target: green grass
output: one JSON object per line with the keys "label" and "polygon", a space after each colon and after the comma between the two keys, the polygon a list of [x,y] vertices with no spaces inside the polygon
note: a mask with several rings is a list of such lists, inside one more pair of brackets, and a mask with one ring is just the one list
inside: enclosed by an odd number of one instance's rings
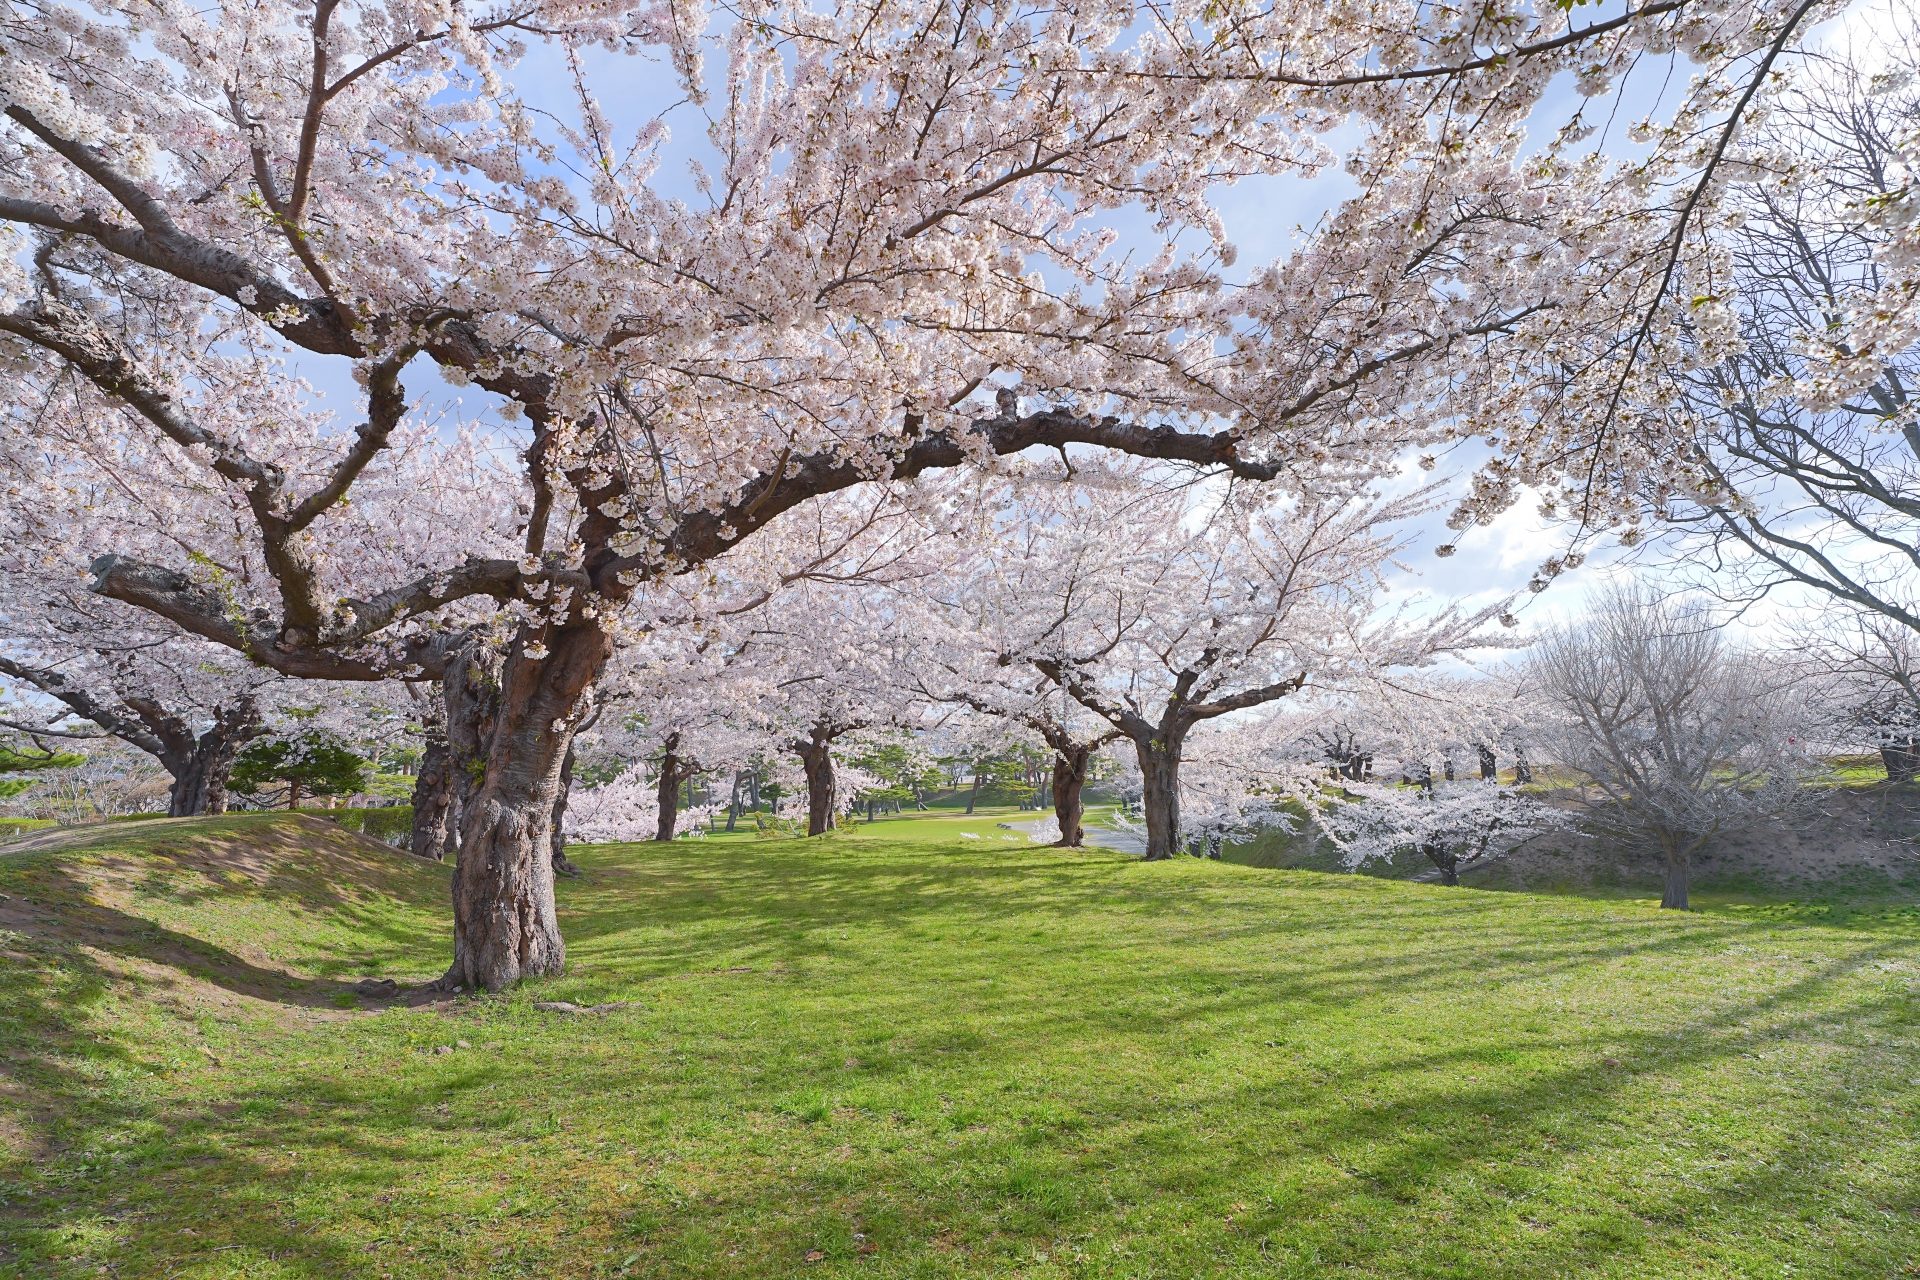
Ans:
{"label": "green grass", "polygon": [[[310,818],[260,814],[115,833],[80,851],[0,856],[0,1166],[0,1277],[537,1277],[1882,1276],[1913,1274],[1920,1255],[1920,928],[1911,894],[1883,883],[1787,905],[1753,890],[1692,914],[1660,913],[1650,901],[1497,893],[1192,861],[1150,866],[1099,850],[1061,851],[1003,839],[1004,810],[973,817],[891,818],[819,841],[735,837],[569,850],[588,875],[559,887],[572,971],[536,988],[412,1009],[362,1012],[346,981],[366,971],[420,980],[446,961],[445,869],[421,866]],[[551,999],[630,1003],[600,1017],[537,1011]]]}

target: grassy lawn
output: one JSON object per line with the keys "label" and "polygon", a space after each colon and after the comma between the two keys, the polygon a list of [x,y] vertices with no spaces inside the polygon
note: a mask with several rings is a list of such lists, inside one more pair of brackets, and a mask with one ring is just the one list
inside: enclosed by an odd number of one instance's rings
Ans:
{"label": "grassy lawn", "polygon": [[[0,1277],[483,1277],[1897,1276],[1920,1271],[1920,897],[1884,883],[1785,904],[1750,887],[1683,916],[1642,901],[1453,890],[1373,878],[1036,848],[994,825],[1035,815],[894,817],[824,840],[733,838],[570,850],[587,875],[560,888],[569,976],[511,994],[380,1009],[350,992],[362,973],[420,982],[446,963],[445,874],[305,816],[257,815],[108,831],[68,852],[0,853],[0,1252]],[[625,1006],[594,1015],[536,1010],[552,1000]]]}

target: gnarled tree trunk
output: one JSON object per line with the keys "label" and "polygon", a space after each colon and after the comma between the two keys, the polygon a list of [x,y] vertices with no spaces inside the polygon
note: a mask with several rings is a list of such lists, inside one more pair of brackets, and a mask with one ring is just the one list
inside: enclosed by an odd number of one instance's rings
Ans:
{"label": "gnarled tree trunk", "polygon": [[807,782],[808,796],[808,836],[817,836],[835,827],[836,781],[831,754],[832,737],[816,727],[807,739],[796,740],[791,747],[800,757]]}
{"label": "gnarled tree trunk", "polygon": [[1906,743],[1897,743],[1881,746],[1880,752],[1890,782],[1912,782],[1920,771],[1920,747],[1910,741]]}
{"label": "gnarled tree trunk", "polygon": [[1451,846],[1440,842],[1427,842],[1420,845],[1421,851],[1440,871],[1441,883],[1448,886],[1458,886],[1458,858]]}
{"label": "gnarled tree trunk", "polygon": [[1665,909],[1687,910],[1689,905],[1690,861],[1686,854],[1669,850],[1667,860],[1667,875],[1661,907]]}
{"label": "gnarled tree trunk", "polygon": [[[185,718],[149,697],[127,697],[124,702],[148,732],[140,733],[127,724],[113,732],[154,755],[171,777],[168,817],[181,817],[225,814],[227,807],[227,782],[239,751],[248,742],[266,730],[254,698],[248,696],[216,711],[212,724],[196,740]],[[119,720],[103,711],[92,717],[98,722]],[[62,699],[74,703],[78,695]]]}
{"label": "gnarled tree trunk", "polygon": [[524,635],[505,660],[477,645],[468,646],[449,664],[446,680],[450,758],[461,793],[460,854],[453,877],[454,961],[438,985],[444,988],[481,987],[495,991],[527,977],[560,974],[566,956],[556,917],[550,830],[559,779],[584,697],[611,653],[610,637],[591,621],[553,627],[544,632],[545,657],[529,656]]}
{"label": "gnarled tree trunk", "polygon": [[664,741],[657,792],[658,819],[655,840],[659,842],[670,842],[675,838],[681,786],[700,772],[697,762],[683,758],[677,753],[681,738],[678,733],[672,733]]}
{"label": "gnarled tree trunk", "polygon": [[1056,846],[1073,848],[1084,847],[1082,790],[1086,780],[1092,749],[1086,746],[1076,746],[1065,750],[1056,748],[1052,768],[1052,801],[1061,834]]}
{"label": "gnarled tree trunk", "polygon": [[266,730],[255,703],[250,698],[217,711],[213,724],[203,733],[175,772],[170,791],[169,816],[221,815],[228,809],[227,781],[241,747]]}
{"label": "gnarled tree trunk", "polygon": [[1160,737],[1144,741],[1136,740],[1135,745],[1143,780],[1143,805],[1147,828],[1146,861],[1169,860],[1179,851],[1179,783],[1178,768],[1182,741]]}
{"label": "gnarled tree trunk", "polygon": [[570,740],[562,765],[551,821],[551,862],[555,874],[578,878],[583,872],[565,856],[564,815],[568,804],[576,754]]}
{"label": "gnarled tree trunk", "polygon": [[437,861],[457,855],[458,828],[455,807],[455,787],[450,764],[444,696],[438,690],[429,701],[424,718],[424,743],[413,792],[413,808],[410,852],[415,856]]}

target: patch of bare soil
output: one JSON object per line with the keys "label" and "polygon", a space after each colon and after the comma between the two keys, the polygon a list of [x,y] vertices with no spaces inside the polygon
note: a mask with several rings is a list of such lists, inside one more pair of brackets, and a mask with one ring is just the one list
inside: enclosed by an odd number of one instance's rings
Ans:
{"label": "patch of bare soil", "polygon": [[0,1160],[16,1158],[39,1158],[48,1154],[50,1147],[44,1135],[47,1130],[46,1119],[31,1100],[27,1088],[0,1069]]}

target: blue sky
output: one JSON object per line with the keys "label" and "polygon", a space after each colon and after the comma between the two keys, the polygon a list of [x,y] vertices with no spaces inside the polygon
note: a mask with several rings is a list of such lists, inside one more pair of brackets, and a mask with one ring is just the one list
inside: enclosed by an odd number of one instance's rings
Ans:
{"label": "blue sky", "polygon": [[[1524,499],[1492,524],[1453,536],[1438,513],[1409,535],[1415,540],[1406,557],[1409,570],[1395,586],[1476,605],[1519,592],[1529,626],[1575,614],[1587,589],[1612,573],[1615,557],[1601,549],[1583,569],[1565,575],[1544,596],[1530,597],[1522,589],[1538,564],[1564,546],[1565,530],[1541,519],[1532,500]],[[655,183],[664,193],[698,201],[687,161],[712,159],[700,110],[683,102],[670,69],[661,61],[594,50],[585,55],[590,80],[619,139],[630,139],[646,121],[663,112],[673,135]],[[1214,198],[1239,253],[1240,270],[1250,270],[1290,251],[1300,228],[1310,227],[1354,189],[1337,162],[1316,179],[1263,178],[1217,189]],[[1611,111],[1612,123],[1588,145],[1627,155],[1626,125],[1641,116],[1662,111],[1684,86],[1692,68],[1651,59],[1605,98],[1588,103],[1588,119],[1602,122]],[[567,119],[575,115],[573,88],[559,49],[537,43],[507,78],[526,96]],[[410,367],[406,380],[411,395],[453,418],[498,422],[491,411],[492,397],[475,387],[450,388],[424,358]],[[300,371],[325,392],[327,405],[350,420],[359,397],[343,362],[309,358],[300,361]],[[1579,103],[1570,83],[1555,86],[1537,116],[1557,126]],[[1884,9],[1859,7],[1821,32],[1869,30],[1884,17]],[[1120,253],[1145,232],[1145,218],[1123,212],[1108,223],[1121,233]],[[1473,446],[1465,446],[1447,462],[1462,474],[1478,456]],[[1459,551],[1450,559],[1435,558],[1432,547],[1454,541]],[[1327,139],[1338,151],[1341,137]]]}

